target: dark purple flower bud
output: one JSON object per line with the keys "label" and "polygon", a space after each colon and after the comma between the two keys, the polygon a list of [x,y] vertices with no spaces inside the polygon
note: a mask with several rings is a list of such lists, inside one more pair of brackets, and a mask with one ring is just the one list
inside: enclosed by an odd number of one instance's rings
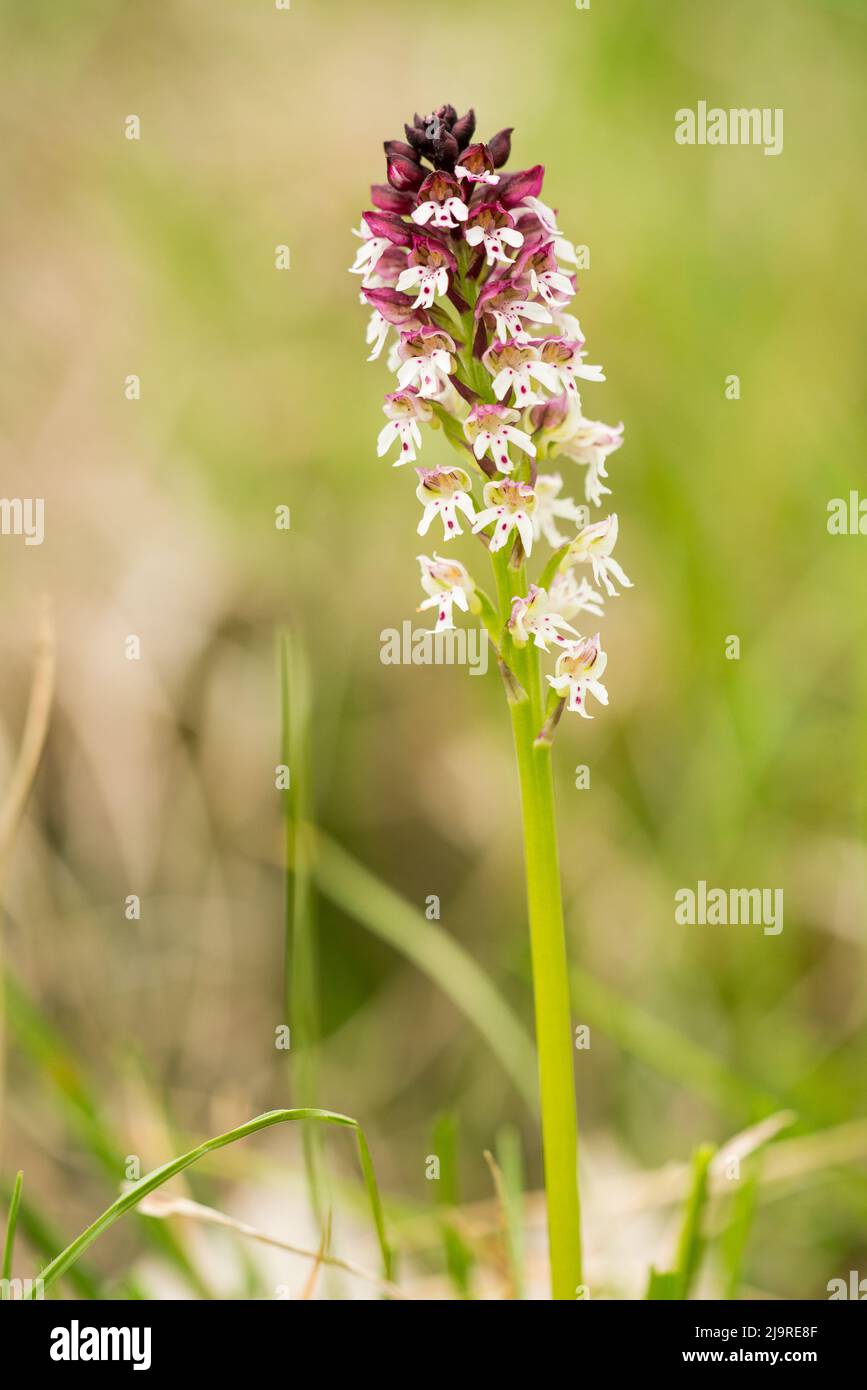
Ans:
{"label": "dark purple flower bud", "polygon": [[400,214],[409,214],[415,206],[415,196],[412,191],[400,192],[388,185],[376,184],[371,186],[371,199],[375,206],[384,211]]}
{"label": "dark purple flower bud", "polygon": [[530,169],[510,175],[503,176],[497,190],[498,201],[507,209],[518,205],[528,196],[538,197],[541,191],[544,175],[544,166],[538,165]]}
{"label": "dark purple flower bud", "polygon": [[398,140],[389,140],[384,142],[384,149],[387,157],[390,159],[395,156],[399,156],[410,160],[417,163],[418,157],[417,152],[412,145],[406,143]]}
{"label": "dark purple flower bud", "polygon": [[495,168],[501,168],[507,161],[511,152],[511,137],[514,128],[505,128],[493,136],[488,143],[488,148]]}
{"label": "dark purple flower bud", "polygon": [[454,168],[455,162],[460,152],[460,148],[457,141],[452,134],[446,132],[441,135],[439,142],[435,142],[435,150],[434,157],[439,166],[450,170]]}
{"label": "dark purple flower bud", "polygon": [[387,175],[389,184],[399,192],[410,190],[415,191],[419,188],[425,177],[425,172],[420,164],[401,156],[394,156],[388,159]]}
{"label": "dark purple flower bud", "polygon": [[405,123],[404,126],[405,133],[410,146],[418,153],[421,152],[427,138],[423,127],[419,128],[418,126]]}
{"label": "dark purple flower bud", "polygon": [[457,142],[460,150],[465,149],[471,140],[475,130],[476,122],[474,110],[470,108],[465,115],[457,120],[452,129],[451,134]]}

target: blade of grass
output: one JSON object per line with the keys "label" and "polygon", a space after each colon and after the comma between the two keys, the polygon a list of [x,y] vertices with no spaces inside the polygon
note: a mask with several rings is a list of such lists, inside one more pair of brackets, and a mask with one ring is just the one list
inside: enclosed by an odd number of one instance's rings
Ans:
{"label": "blade of grass", "polygon": [[[12,1275],[13,1256],[17,1223],[21,1197],[21,1192],[23,1181],[23,1171],[19,1170],[16,1176],[8,1205],[6,1232],[3,1251],[2,1274],[3,1288]],[[4,1296],[0,1288],[0,1297]]]}
{"label": "blade of grass", "polygon": [[[457,1122],[453,1113],[443,1113],[435,1121],[431,1138],[432,1154],[439,1158],[439,1180],[435,1185],[437,1206],[447,1209],[457,1209],[460,1201],[460,1188],[458,1174],[458,1153]],[[447,1273],[459,1297],[464,1300],[471,1296],[471,1275],[474,1262],[472,1251],[444,1213],[440,1218]]]}
{"label": "blade of grass", "polygon": [[749,1169],[745,1179],[738,1184],[732,1196],[730,1220],[719,1238],[719,1246],[725,1271],[722,1297],[727,1300],[735,1300],[742,1280],[745,1255],[754,1219],[759,1191],[761,1163],[759,1159],[754,1159],[749,1165]]}
{"label": "blade of grass", "polygon": [[646,1298],[653,1300],[687,1300],[699,1268],[703,1252],[702,1220],[708,1195],[708,1175],[711,1162],[716,1152],[715,1146],[706,1144],[699,1147],[694,1154],[692,1166],[692,1185],[685,1205],[683,1221],[679,1237],[674,1270],[661,1273],[652,1268]]}
{"label": "blade of grass", "polygon": [[421,913],[320,830],[308,832],[314,846],[313,873],[318,889],[349,917],[392,946],[437,984],[488,1043],[530,1108],[535,1111],[538,1095],[534,1044],[525,1027],[478,964],[463,947],[434,922],[427,921]]}
{"label": "blade of grass", "polygon": [[386,1235],[381,1202],[367,1142],[360,1125],[353,1118],[334,1112],[308,1108],[291,1110],[281,1109],[266,1112],[243,1124],[210,1139],[152,1171],[119,1196],[108,1208],[45,1267],[40,1276],[46,1290],[78,1260],[83,1252],[122,1216],[134,1208],[146,1196],[211,1152],[277,1124],[306,1120],[350,1128],[355,1134],[361,1166],[383,1264],[385,1278],[390,1281],[392,1277],[393,1257]]}
{"label": "blade of grass", "polygon": [[[18,1213],[18,1228],[34,1251],[45,1261],[50,1260],[57,1249],[63,1245],[63,1238],[47,1223],[42,1215],[22,1195]],[[69,1270],[67,1278],[70,1287],[79,1298],[90,1300],[103,1300],[117,1296],[108,1292],[98,1277],[82,1262]],[[127,1277],[120,1286],[123,1296],[132,1299],[144,1298],[143,1292],[135,1282]],[[7,1202],[11,1199],[12,1185],[0,1183],[0,1196]]]}
{"label": "blade of grass", "polygon": [[[111,1182],[116,1185],[124,1170],[124,1151],[102,1117],[87,1089],[80,1066],[75,1060],[70,1047],[56,1032],[47,1018],[39,1011],[7,970],[4,977],[7,1016],[10,1028],[19,1044],[59,1096],[71,1127]],[[194,1292],[201,1298],[211,1299],[211,1291],[172,1231],[141,1217],[140,1228],[146,1240],[175,1266]]]}

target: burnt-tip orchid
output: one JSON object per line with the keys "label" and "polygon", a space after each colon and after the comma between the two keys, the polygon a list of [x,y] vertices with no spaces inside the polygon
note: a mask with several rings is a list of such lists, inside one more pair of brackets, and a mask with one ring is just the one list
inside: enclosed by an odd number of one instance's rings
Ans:
{"label": "burnt-tip orchid", "polygon": [[413,222],[422,226],[427,225],[437,228],[455,229],[459,223],[467,221],[469,214],[468,209],[460,195],[460,187],[454,177],[442,171],[436,171],[424,180],[419,191],[419,204],[411,214]]}
{"label": "burnt-tip orchid", "polygon": [[593,718],[586,710],[586,697],[589,692],[603,705],[608,705],[608,695],[606,687],[599,682],[607,664],[607,656],[601,648],[599,634],[592,638],[580,637],[563,650],[557,660],[555,676],[547,676],[548,684],[558,693],[568,692],[568,709],[586,718]]}
{"label": "burnt-tip orchid", "polygon": [[557,368],[541,360],[541,352],[535,344],[504,342],[497,340],[485,352],[482,359],[493,378],[493,390],[497,400],[502,401],[511,393],[515,407],[522,409],[545,400],[535,388],[534,382],[540,384],[553,393],[559,388],[559,374]]}
{"label": "burnt-tip orchid", "polygon": [[431,420],[431,409],[414,390],[399,390],[386,396],[383,409],[389,420],[379,433],[377,448],[378,455],[382,457],[396,440],[400,443],[400,453],[393,466],[414,461],[417,456],[416,449],[422,447],[422,438],[418,423]]}
{"label": "burnt-tip orchid", "polygon": [[476,403],[472,408],[464,423],[464,431],[477,462],[489,455],[494,467],[504,473],[511,473],[515,465],[509,453],[510,444],[522,451],[531,458],[536,456],[536,448],[529,434],[515,425],[522,418],[518,411],[504,406]]}
{"label": "burnt-tip orchid", "polygon": [[402,334],[396,348],[398,362],[397,377],[399,388],[404,389],[413,386],[417,389],[419,397],[426,399],[438,396],[444,390],[454,366],[455,343],[450,335],[431,324]]}
{"label": "burnt-tip orchid", "polygon": [[440,244],[430,238],[416,237],[409,253],[407,266],[399,274],[395,288],[398,293],[418,287],[418,293],[411,307],[429,309],[436,299],[446,295],[450,285],[450,278],[454,263],[451,254]]}
{"label": "burnt-tip orchid", "polygon": [[550,640],[561,646],[569,642],[558,629],[562,629],[578,636],[576,629],[556,610],[547,591],[532,583],[526,596],[513,598],[508,625],[513,641],[520,646],[525,645],[531,636],[536,646],[547,653],[547,644]]}
{"label": "burnt-tip orchid", "polygon": [[532,551],[533,537],[532,515],[536,505],[534,489],[527,483],[510,478],[499,481],[492,481],[486,484],[483,490],[485,506],[477,515],[473,531],[478,533],[492,523],[493,529],[489,543],[492,553],[504,548],[514,529],[518,532],[525,554],[529,557]]}
{"label": "burnt-tip orchid", "polygon": [[416,472],[421,480],[415,494],[425,510],[416,530],[419,535],[425,535],[435,517],[439,516],[443,525],[444,537],[446,541],[463,534],[457,518],[458,508],[471,523],[475,522],[476,514],[469,492],[471,481],[468,474],[460,467],[438,467],[430,470],[418,468]]}
{"label": "burnt-tip orchid", "polygon": [[466,568],[458,560],[444,560],[435,553],[433,558],[422,555],[417,557],[420,567],[422,588],[428,596],[418,607],[417,612],[435,608],[437,616],[434,632],[454,629],[453,606],[455,605],[465,613],[469,611],[474,594],[474,584]]}
{"label": "burnt-tip orchid", "polygon": [[[523,245],[524,235],[516,229],[513,214],[492,204],[484,204],[477,208],[470,216],[465,234],[466,243],[473,247],[483,247],[488,267],[498,263],[511,266],[515,251]],[[508,254],[506,247],[512,248],[512,255]]]}
{"label": "burnt-tip orchid", "polygon": [[602,584],[609,596],[616,596],[617,592],[611,576],[624,587],[632,587],[632,583],[612,554],[618,538],[618,518],[615,512],[603,520],[586,525],[567,548],[561,567],[567,569],[577,564],[591,564],[595,581]]}
{"label": "burnt-tip orchid", "polygon": [[[581,325],[572,311],[582,262],[542,194],[545,169],[540,163],[509,169],[513,130],[504,128],[485,142],[477,137],[475,115],[446,104],[405,124],[405,138],[385,142],[386,180],[371,186],[372,207],[363,214],[352,271],[361,278],[361,297],[371,314],[367,329],[368,357],[382,361],[393,378],[376,450],[381,457],[397,447],[396,464],[414,461],[425,438],[425,467],[416,466],[417,533],[425,537],[439,517],[445,540],[464,548],[462,559],[418,555],[424,610],[434,612],[436,634],[454,629],[456,613],[479,624],[495,651],[510,711],[520,779],[536,1014],[551,1279],[554,1298],[571,1300],[582,1283],[572,1040],[561,891],[557,866],[551,747],[565,709],[588,719],[587,701],[609,702],[601,677],[608,661],[598,637],[582,637],[580,616],[603,617],[606,597],[631,583],[612,554],[617,537],[617,516],[590,524],[588,506],[572,500],[582,481],[586,502],[598,507],[606,493],[606,459],[622,444],[623,428],[586,418],[579,390],[594,391],[605,379],[602,368],[588,361]],[[494,576],[491,596],[471,574],[471,551],[488,554]],[[528,573],[528,561],[544,552],[534,581]],[[569,475],[570,462],[585,470]]]}

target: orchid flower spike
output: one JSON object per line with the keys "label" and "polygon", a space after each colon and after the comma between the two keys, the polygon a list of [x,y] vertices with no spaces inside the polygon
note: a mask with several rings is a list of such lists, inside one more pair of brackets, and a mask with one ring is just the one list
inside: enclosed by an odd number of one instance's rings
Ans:
{"label": "orchid flower spike", "polygon": [[[425,609],[436,609],[436,632],[452,628],[455,607],[478,618],[497,645],[502,670],[520,648],[535,674],[538,699],[540,656],[559,654],[551,684],[585,718],[588,692],[604,703],[607,697],[599,679],[606,662],[598,638],[582,638],[572,625],[583,614],[602,619],[607,597],[632,584],[613,555],[618,533],[617,514],[590,524],[588,511],[610,494],[606,460],[623,445],[623,427],[586,417],[580,394],[606,382],[602,367],[591,361],[574,307],[580,258],[543,194],[545,171],[541,163],[509,168],[513,131],[508,127],[484,141],[476,133],[476,113],[445,104],[406,123],[402,138],[386,141],[384,181],[370,185],[371,206],[361,215],[351,272],[360,279],[359,297],[369,312],[366,333],[368,361],[379,360],[390,375],[376,451],[395,465],[416,464],[417,535],[428,536],[438,517],[445,543],[458,539],[469,547],[468,529],[485,543],[496,569],[496,603],[480,589],[462,561],[419,556]],[[534,584],[527,563],[541,540],[561,554]],[[575,501],[562,459],[583,467],[583,499]],[[416,462],[425,439],[459,457]]]}

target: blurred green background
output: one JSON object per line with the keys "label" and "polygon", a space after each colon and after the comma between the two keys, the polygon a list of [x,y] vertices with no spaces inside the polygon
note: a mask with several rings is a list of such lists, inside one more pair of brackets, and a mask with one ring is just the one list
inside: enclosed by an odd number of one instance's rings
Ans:
{"label": "blurred green background", "polygon": [[[351,233],[383,168],[381,141],[442,101],[476,108],[481,138],[514,125],[512,168],[545,163],[545,192],[568,236],[591,249],[574,308],[608,383],[585,387],[586,413],[626,425],[626,445],[610,463],[622,563],[637,585],[605,614],[610,706],[591,723],[564,720],[554,748],[576,1020],[591,1025],[591,1049],[576,1053],[592,1286],[634,1295],[649,1260],[665,1260],[668,1211],[645,1176],[779,1108],[797,1111],[792,1163],[762,1190],[744,1285],[774,1296],[824,1298],[827,1279],[866,1269],[865,968],[865,538],[828,535],[827,502],[864,485],[863,371],[863,5],[843,0],[669,1],[438,4],[270,3],[5,0],[2,11],[3,321],[0,368],[3,494],[46,498],[46,544],[0,541],[4,665],[0,767],[5,785],[17,751],[31,674],[37,595],[53,595],[58,647],[57,699],[46,751],[5,890],[5,957],[40,1019],[9,1021],[4,1177],[23,1165],[29,1201],[69,1236],[113,1196],[111,1154],[101,1166],[69,1080],[74,1066],[96,1115],[147,1169],[195,1138],[298,1095],[298,1064],[272,1045],[282,1009],[283,902],[276,627],[289,627],[310,658],[309,792],[318,824],[417,909],[439,894],[443,929],[484,966],[527,1025],[531,1008],[515,776],[501,687],[458,668],[382,666],[379,632],[413,617],[418,600],[415,477],[375,458],[385,363],[367,364]],[[459,1125],[461,1200],[487,1202],[492,1184],[482,1153],[507,1121],[521,1129],[530,1187],[541,1183],[534,1115],[474,1026],[419,969],[323,895],[315,903],[322,1044],[314,1065],[316,1101],[362,1120],[396,1223],[431,1207],[424,1163],[439,1114]],[[697,104],[784,108],[784,152],[675,145],[674,111]],[[722,887],[781,887],[786,929],[675,927],[673,893],[702,879]],[[277,1220],[285,1168],[301,1175],[298,1141],[272,1134],[267,1171],[239,1152],[204,1199]],[[92,1263],[113,1278],[143,1249],[133,1227],[107,1238]],[[448,457],[442,437],[427,437],[424,463]],[[142,638],[142,661],[124,659],[128,633]],[[141,895],[141,921],[125,920],[126,895]],[[291,506],[291,531],[274,529],[277,505]],[[127,115],[141,117],[141,141],[123,138]],[[478,569],[477,546],[466,536],[457,553]],[[349,1180],[352,1162],[340,1150],[328,1163]],[[291,270],[274,269],[277,245],[290,246]],[[302,1189],[285,1231],[307,1219]],[[141,401],[123,395],[130,373],[141,376]],[[591,789],[575,789],[577,765],[591,767]],[[728,375],[740,376],[740,400],[725,399]],[[725,659],[728,636],[740,637],[740,661]]]}

